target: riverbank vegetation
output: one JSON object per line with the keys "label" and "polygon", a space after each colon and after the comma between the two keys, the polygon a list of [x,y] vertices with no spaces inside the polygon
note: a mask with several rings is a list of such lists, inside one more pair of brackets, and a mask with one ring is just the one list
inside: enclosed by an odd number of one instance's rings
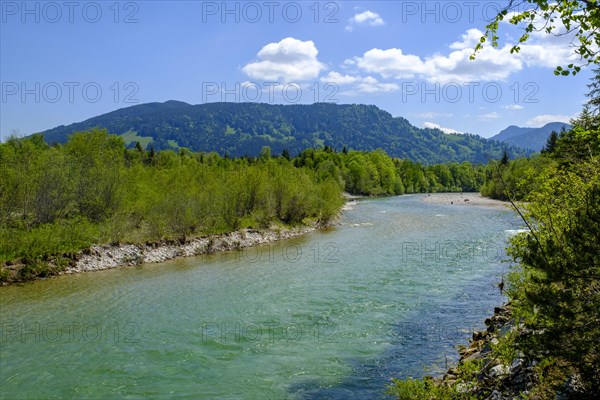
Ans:
{"label": "riverbank vegetation", "polygon": [[312,170],[304,168],[291,168],[288,160],[265,157],[259,160],[226,159],[214,154],[191,153],[186,151],[147,152],[140,148],[127,151],[122,140],[99,129],[75,134],[66,145],[48,147],[40,136],[23,139],[12,139],[0,146],[0,263],[16,261],[29,267],[20,269],[17,279],[53,273],[45,263],[52,257],[79,251],[93,244],[120,242],[141,242],[175,239],[234,231],[243,228],[267,228],[273,224],[297,225],[306,220],[326,221],[336,216],[343,202],[339,185],[331,179],[318,179]]}
{"label": "riverbank vegetation", "polygon": [[98,128],[74,134],[65,145],[48,146],[40,134],[21,139],[13,138],[0,145],[0,262],[0,282],[17,281],[55,274],[67,266],[73,254],[94,244],[155,242],[163,240],[182,240],[205,235],[226,233],[245,228],[266,229],[276,225],[292,226],[309,222],[326,222],[336,217],[343,203],[342,191],[358,195],[373,196],[446,191],[476,191],[485,179],[485,167],[464,162],[427,166],[405,160],[393,159],[381,150],[371,152],[347,151],[336,152],[332,148],[308,149],[292,159],[286,151],[274,157],[266,146],[259,157],[223,158],[216,153],[196,153],[185,150],[146,151],[140,144],[132,149],[125,146],[123,139]]}

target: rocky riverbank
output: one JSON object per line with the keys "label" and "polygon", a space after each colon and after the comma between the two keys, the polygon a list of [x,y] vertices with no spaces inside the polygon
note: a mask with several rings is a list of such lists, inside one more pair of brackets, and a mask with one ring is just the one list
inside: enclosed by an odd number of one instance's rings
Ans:
{"label": "rocky riverbank", "polygon": [[[485,320],[486,330],[473,333],[469,346],[459,346],[460,359],[457,367],[450,368],[438,383],[449,387],[453,386],[460,392],[471,394],[478,398],[484,398],[490,400],[499,400],[519,398],[523,395],[527,395],[534,386],[536,382],[534,371],[537,360],[528,359],[520,353],[516,353],[511,362],[507,362],[506,355],[500,345],[500,340],[507,335],[522,335],[527,333],[524,327],[516,322],[512,316],[510,304],[506,304],[502,307],[496,307],[493,316]],[[473,371],[473,376],[465,377],[465,370]],[[515,349],[503,349],[508,353]],[[464,368],[469,364],[475,368]]]}
{"label": "rocky riverbank", "polygon": [[188,257],[222,251],[235,250],[299,236],[330,225],[315,224],[290,229],[278,228],[263,230],[246,229],[230,233],[177,241],[168,241],[140,244],[124,244],[93,246],[89,249],[82,251],[75,265],[67,268],[64,273],[73,273],[102,270],[124,266],[138,265],[144,263],[156,263],[182,257]]}
{"label": "rocky riverbank", "polygon": [[17,262],[0,265],[3,276],[2,285],[58,275],[102,270],[120,267],[138,265],[145,263],[156,263],[182,257],[188,257],[222,251],[235,250],[300,236],[319,229],[334,226],[335,220],[325,223],[314,223],[293,228],[273,227],[264,230],[246,229],[230,233],[178,240],[166,240],[136,244],[114,244],[96,245],[73,254],[67,254],[31,264]]}
{"label": "rocky riverbank", "polygon": [[[485,320],[487,330],[473,333],[469,346],[459,346],[460,359],[457,365],[449,370],[440,378],[432,378],[434,385],[445,387],[465,397],[489,400],[512,400],[525,398],[539,400],[549,398],[561,400],[586,398],[580,377],[575,373],[566,378],[554,377],[559,383],[557,387],[553,387],[552,377],[541,377],[542,370],[548,370],[548,364],[542,353],[539,358],[524,355],[519,349],[518,343],[523,343],[528,336],[536,334],[514,318],[511,311],[510,302],[502,307],[495,308],[493,316]],[[545,363],[545,367],[539,368]]]}

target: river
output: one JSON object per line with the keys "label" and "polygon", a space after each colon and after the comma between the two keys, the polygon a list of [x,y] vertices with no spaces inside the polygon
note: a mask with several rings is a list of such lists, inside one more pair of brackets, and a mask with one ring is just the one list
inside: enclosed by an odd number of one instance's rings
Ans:
{"label": "river", "polygon": [[156,398],[209,399],[386,399],[384,391],[391,378],[437,374],[457,359],[456,344],[464,343],[504,299],[496,286],[508,268],[504,251],[506,239],[521,225],[511,211],[460,205],[439,205],[422,202],[423,194],[359,201],[343,214],[339,226],[290,240],[244,250],[105,271],[62,276],[21,285],[0,288],[0,398],[89,399],[133,399]]}

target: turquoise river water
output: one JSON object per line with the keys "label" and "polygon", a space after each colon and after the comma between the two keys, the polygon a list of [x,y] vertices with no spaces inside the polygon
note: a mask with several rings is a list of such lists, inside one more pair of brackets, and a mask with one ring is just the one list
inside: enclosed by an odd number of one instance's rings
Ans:
{"label": "turquoise river water", "polygon": [[483,321],[504,299],[496,286],[508,267],[504,250],[506,240],[520,225],[512,211],[461,205],[438,205],[422,202],[423,195],[359,201],[343,214],[339,226],[294,239],[245,250],[155,264],[64,276],[0,289],[0,399],[165,399],[381,399],[391,378],[442,373],[447,364],[457,360],[455,345],[466,342],[473,330],[484,329]]}

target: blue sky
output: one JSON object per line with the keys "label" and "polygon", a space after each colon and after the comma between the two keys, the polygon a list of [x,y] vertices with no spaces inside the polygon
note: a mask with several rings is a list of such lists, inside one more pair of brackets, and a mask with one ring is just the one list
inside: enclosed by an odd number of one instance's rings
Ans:
{"label": "blue sky", "polygon": [[499,49],[486,48],[474,62],[467,59],[487,21],[502,4],[488,1],[387,1],[383,2],[283,1],[230,2],[214,1],[130,1],[18,2],[2,0],[0,32],[0,80],[2,84],[0,126],[2,138],[17,132],[23,135],[79,121],[123,107],[173,99],[195,104],[218,101],[259,101],[269,103],[311,103],[319,101],[374,104],[396,116],[403,116],[416,126],[438,126],[448,131],[469,132],[488,137],[510,125],[539,126],[551,121],[566,121],[580,112],[591,73],[587,70],[575,77],[554,77],[553,68],[571,57],[567,39],[535,34],[517,57],[509,54],[510,45],[519,35],[518,29],[503,23]]}

